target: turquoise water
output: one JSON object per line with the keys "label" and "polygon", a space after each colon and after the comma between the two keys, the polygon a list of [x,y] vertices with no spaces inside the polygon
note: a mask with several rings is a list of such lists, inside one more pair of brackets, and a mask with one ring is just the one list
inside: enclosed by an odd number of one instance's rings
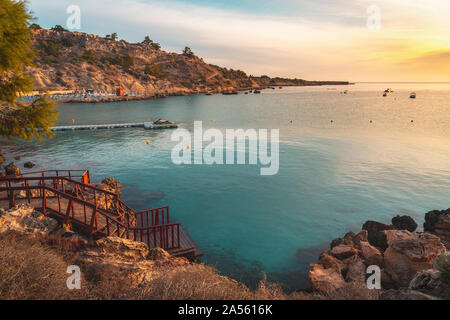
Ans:
{"label": "turquoise water", "polygon": [[[289,290],[307,286],[306,273],[308,264],[315,261],[321,249],[326,248],[328,242],[350,230],[359,231],[363,222],[369,219],[387,222],[396,214],[410,214],[421,225],[426,211],[450,207],[450,84],[381,84],[359,84],[349,87],[304,87],[265,91],[260,95],[174,97],[160,100],[122,103],[60,105],[60,125],[70,125],[75,118],[76,124],[135,122],[162,117],[178,122],[181,127],[192,131],[194,120],[202,120],[204,128],[255,128],[280,129],[280,172],[273,176],[260,176],[260,167],[247,165],[174,165],[171,161],[171,149],[176,143],[170,140],[172,131],[148,131],[139,128],[58,133],[52,140],[31,143],[4,141],[3,152],[24,157],[19,163],[33,159],[38,165],[35,169],[55,168],[89,169],[97,181],[106,176],[114,176],[124,184],[124,199],[137,209],[169,205],[173,218],[182,223],[205,253],[203,260],[218,267],[221,272],[254,285],[266,272],[271,280],[283,282]],[[395,91],[387,97],[382,97],[382,91],[389,86]],[[417,92],[417,100],[408,99],[411,91]],[[339,94],[347,88],[350,94]]]}

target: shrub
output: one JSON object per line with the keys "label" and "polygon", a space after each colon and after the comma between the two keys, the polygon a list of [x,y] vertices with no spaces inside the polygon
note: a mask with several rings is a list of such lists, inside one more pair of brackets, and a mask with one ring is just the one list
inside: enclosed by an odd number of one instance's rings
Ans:
{"label": "shrub", "polygon": [[161,78],[163,76],[163,72],[162,68],[158,65],[154,63],[150,64],[146,64],[144,72],[145,74],[153,76],[157,78]]}
{"label": "shrub", "polygon": [[98,57],[93,50],[86,50],[80,58],[81,60],[91,64],[94,64],[98,62]]}

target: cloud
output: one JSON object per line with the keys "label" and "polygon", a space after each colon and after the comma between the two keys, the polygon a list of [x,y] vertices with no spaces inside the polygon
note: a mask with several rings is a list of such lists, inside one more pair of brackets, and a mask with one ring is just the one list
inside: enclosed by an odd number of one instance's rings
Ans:
{"label": "cloud", "polygon": [[64,24],[66,19],[65,8],[70,4],[78,4],[82,10],[83,31],[105,35],[114,32],[130,41],[140,41],[148,34],[166,49],[178,51],[187,44],[208,62],[242,69],[252,74],[263,74],[321,79],[370,80],[381,75],[377,69],[380,65],[395,68],[398,63],[433,50],[443,50],[442,43],[449,33],[448,18],[439,8],[447,9],[450,5],[433,0],[378,0],[381,11],[382,28],[379,32],[366,28],[367,8],[373,1],[363,0],[305,1],[283,0],[276,3],[299,14],[285,14],[283,10],[269,12],[262,10],[250,11],[248,4],[242,12],[235,7],[219,8],[205,5],[191,4],[177,1],[95,0],[59,0],[31,0],[31,5],[43,22],[53,25],[57,23]]}

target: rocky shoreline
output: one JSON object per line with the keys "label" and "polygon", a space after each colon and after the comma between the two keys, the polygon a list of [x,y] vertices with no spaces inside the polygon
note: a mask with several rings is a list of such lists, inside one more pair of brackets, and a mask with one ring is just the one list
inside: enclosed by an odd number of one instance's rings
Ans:
{"label": "rocky shoreline", "polygon": [[[331,241],[329,249],[321,253],[317,263],[311,264],[308,277],[311,286],[309,290],[282,296],[289,299],[298,294],[303,299],[374,299],[397,300],[433,300],[450,298],[450,256],[448,251],[450,247],[450,209],[441,211],[435,210],[425,213],[424,232],[416,232],[417,224],[410,216],[395,216],[389,225],[374,221],[368,221],[362,226],[362,230],[356,234],[351,231],[341,237]],[[80,253],[80,261],[90,272],[98,277],[106,270],[119,274],[121,278],[131,280],[136,285],[146,281],[147,273],[151,273],[153,264],[144,259],[143,251],[160,256],[168,265],[177,267],[191,265],[189,261],[172,257],[162,249],[144,249],[145,244],[117,238],[108,238],[95,241],[85,236],[64,228],[56,220],[44,216],[32,208],[22,206],[8,210],[0,209],[0,234],[15,232],[23,234],[63,238],[70,242],[74,241],[92,249]],[[367,269],[374,266],[380,269],[380,289],[368,290],[367,283],[370,274]],[[108,177],[95,186],[121,194],[120,182]],[[2,168],[2,176],[20,174],[20,169],[11,163]],[[123,256],[135,255],[137,248],[142,251],[138,259],[124,261]],[[6,160],[0,151],[0,164]],[[222,277],[233,284],[238,282],[226,277]],[[99,251],[91,248],[104,248]]]}
{"label": "rocky shoreline", "polygon": [[350,286],[355,291],[367,289],[367,281],[370,275],[367,271],[370,266],[376,266],[380,271],[380,284],[379,299],[386,300],[425,300],[448,299],[450,295],[448,279],[450,272],[449,238],[450,234],[450,209],[442,211],[430,211],[425,215],[424,232],[415,232],[417,225],[410,216],[397,216],[392,219],[392,224],[388,225],[374,221],[368,221],[362,226],[362,231],[357,234],[350,231],[342,237],[334,240],[330,243],[330,250],[324,252],[319,256],[319,263],[310,265],[309,279],[311,286],[311,292],[323,294],[327,296],[338,296]]}

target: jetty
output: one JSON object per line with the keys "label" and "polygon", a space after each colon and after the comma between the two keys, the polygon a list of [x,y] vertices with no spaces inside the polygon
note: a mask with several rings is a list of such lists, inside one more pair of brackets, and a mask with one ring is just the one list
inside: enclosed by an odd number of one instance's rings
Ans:
{"label": "jetty", "polygon": [[141,211],[136,211],[122,201],[119,194],[102,189],[91,184],[89,171],[77,170],[54,170],[25,173],[14,176],[0,177],[0,208],[9,209],[21,204],[27,204],[45,215],[56,219],[62,224],[70,225],[75,231],[95,239],[112,236],[146,243],[151,248],[161,248],[175,256],[181,256],[193,259],[200,257],[203,253],[197,246],[186,230],[178,222],[174,222],[168,206]]}
{"label": "jetty", "polygon": [[173,123],[169,124],[155,124],[151,122],[141,122],[137,123],[126,123],[106,124],[102,124],[80,125],[58,126],[53,127],[49,128],[53,131],[61,131],[84,130],[96,130],[104,129],[127,128],[137,128],[139,127],[147,129],[161,129],[178,128],[178,125]]}

